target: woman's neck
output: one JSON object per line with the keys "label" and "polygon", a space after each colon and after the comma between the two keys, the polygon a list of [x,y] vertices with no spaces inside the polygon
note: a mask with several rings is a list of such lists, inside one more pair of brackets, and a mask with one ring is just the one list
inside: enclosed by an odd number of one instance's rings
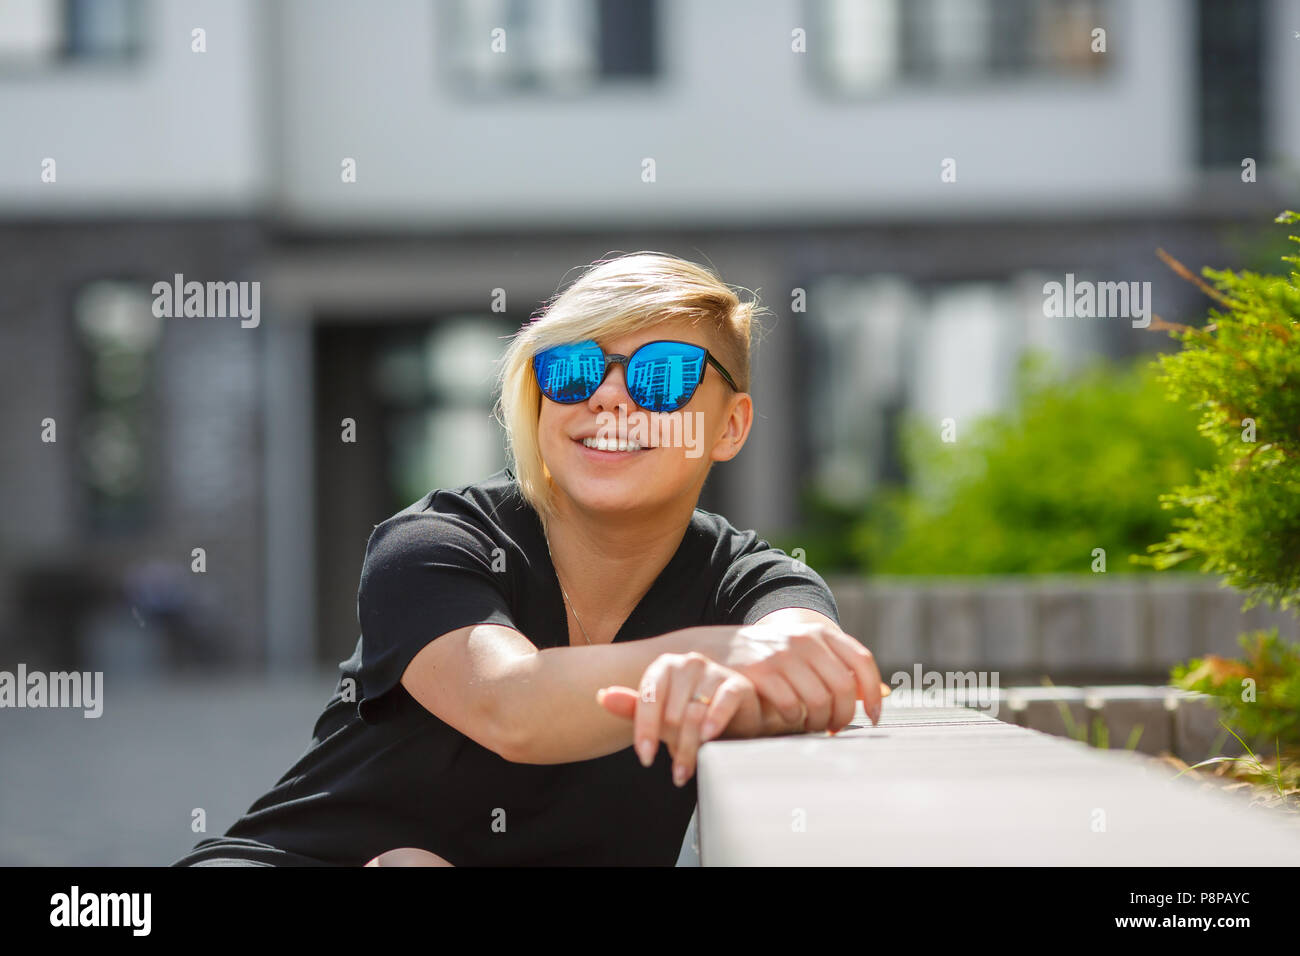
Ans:
{"label": "woman's neck", "polygon": [[547,523],[546,530],[552,561],[574,612],[593,643],[610,642],[673,556],[680,545],[694,510],[693,506],[679,515],[660,511],[654,516],[616,520],[567,508]]}

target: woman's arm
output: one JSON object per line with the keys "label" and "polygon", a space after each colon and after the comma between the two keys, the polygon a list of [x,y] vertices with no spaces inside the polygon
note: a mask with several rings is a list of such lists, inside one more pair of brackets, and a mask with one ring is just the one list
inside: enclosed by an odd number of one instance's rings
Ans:
{"label": "woman's arm", "polygon": [[[422,706],[456,729],[512,762],[549,764],[591,759],[618,751],[633,743],[634,727],[599,705],[596,690],[617,685],[640,687],[645,670],[661,655],[694,651],[747,676],[790,724],[798,724],[805,707],[810,731],[843,726],[852,717],[855,684],[873,719],[878,715],[880,693],[878,673],[868,651],[832,623],[812,623],[773,614],[756,626],[709,626],[685,628],[652,638],[584,647],[536,648],[519,630],[499,625],[474,625],[431,640],[412,660],[401,677],[403,686]],[[847,717],[832,724],[832,712],[842,712],[848,699]],[[657,742],[663,735],[656,726],[651,739]],[[648,744],[641,720],[641,744]]]}
{"label": "woman's arm", "polygon": [[736,626],[692,627],[641,640],[585,646],[538,649],[518,630],[500,625],[474,625],[435,638],[415,655],[401,677],[402,685],[426,710],[467,736],[511,762],[549,764],[591,759],[619,751],[632,743],[633,725],[605,710],[596,699],[596,690],[612,685],[638,686],[645,669],[660,655],[708,649],[718,654],[735,636]]}

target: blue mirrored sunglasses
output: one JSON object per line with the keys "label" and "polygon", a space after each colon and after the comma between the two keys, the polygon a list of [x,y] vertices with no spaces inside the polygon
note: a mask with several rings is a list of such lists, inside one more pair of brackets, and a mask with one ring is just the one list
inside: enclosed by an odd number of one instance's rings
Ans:
{"label": "blue mirrored sunglasses", "polygon": [[629,356],[605,353],[593,339],[577,343],[554,346],[535,354],[533,364],[539,386],[544,395],[557,403],[568,404],[586,401],[602,383],[612,365],[623,363],[628,394],[639,407],[651,412],[667,412],[679,409],[689,402],[703,377],[706,363],[716,368],[733,390],[740,391],[732,377],[706,348],[690,343],[664,340],[645,343]]}

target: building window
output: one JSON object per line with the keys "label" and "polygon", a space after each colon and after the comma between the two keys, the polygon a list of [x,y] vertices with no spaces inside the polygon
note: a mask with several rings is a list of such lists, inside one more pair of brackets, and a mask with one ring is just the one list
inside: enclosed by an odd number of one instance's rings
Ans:
{"label": "building window", "polygon": [[1203,168],[1230,166],[1239,169],[1243,157],[1250,156],[1259,160],[1266,155],[1264,120],[1264,15],[1260,0],[1235,0],[1230,5],[1216,0],[1200,0],[1197,4],[1198,40],[1198,159]]}
{"label": "building window", "polygon": [[82,399],[77,442],[80,458],[77,472],[88,509],[90,526],[99,533],[137,530],[146,523],[149,492],[147,477],[151,472],[152,424],[151,404],[155,369],[155,355],[161,332],[161,320],[153,314],[151,297],[143,284],[110,280],[91,282],[78,293],[74,307],[76,333],[81,361]]}
{"label": "building window", "polygon": [[136,55],[140,46],[141,26],[139,0],[0,0],[0,66],[19,65],[42,65],[61,62],[124,59]]}
{"label": "building window", "polygon": [[572,92],[615,81],[644,81],[657,74],[656,0],[443,0],[442,45],[449,81],[471,92],[512,91]]}
{"label": "building window", "polygon": [[504,434],[493,416],[493,384],[504,339],[516,327],[495,316],[469,316],[441,320],[430,328],[390,331],[378,347],[372,369],[372,383],[381,404],[388,460],[385,467],[391,502],[402,508],[434,488],[451,488],[477,481],[505,466]]}
{"label": "building window", "polygon": [[900,84],[934,84],[949,87],[980,80],[1022,76],[1061,75],[1088,76],[1101,75],[1108,58],[1092,52],[1092,31],[1103,24],[1105,0],[810,0],[815,34],[809,37],[819,81],[837,93],[862,94]]}

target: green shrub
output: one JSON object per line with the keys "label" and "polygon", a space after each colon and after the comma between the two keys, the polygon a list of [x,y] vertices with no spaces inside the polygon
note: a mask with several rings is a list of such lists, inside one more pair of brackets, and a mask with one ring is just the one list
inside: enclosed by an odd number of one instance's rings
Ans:
{"label": "green shrub", "polygon": [[851,547],[858,566],[875,573],[910,574],[1089,573],[1096,548],[1104,549],[1107,572],[1132,570],[1131,560],[1173,529],[1172,516],[1159,505],[1159,494],[1213,463],[1213,447],[1196,433],[1196,416],[1166,400],[1148,359],[1129,368],[1101,363],[1066,381],[1053,380],[1043,360],[1029,356],[1020,366],[1013,410],[966,425],[954,442],[941,442],[938,423],[912,423],[904,432],[903,454],[910,480],[908,488],[890,490],[879,496],[853,533]]}
{"label": "green shrub", "polygon": [[[1161,379],[1172,398],[1190,403],[1199,415],[1198,428],[1216,449],[1214,464],[1161,498],[1165,508],[1182,510],[1164,541],[1152,547],[1148,562],[1158,568],[1172,567],[1188,559],[1200,560],[1204,571],[1224,574],[1227,585],[1247,593],[1247,607],[1260,601],[1290,608],[1300,599],[1300,271],[1287,276],[1203,269],[1213,289],[1174,263],[1181,274],[1200,285],[1224,310],[1210,309],[1211,323],[1203,328],[1173,327],[1172,335],[1183,343],[1183,351],[1158,357]],[[1286,211],[1276,221],[1290,223],[1300,221],[1300,215]],[[1283,260],[1300,266],[1300,256],[1284,256]]]}
{"label": "green shrub", "polygon": [[1300,644],[1290,644],[1280,639],[1275,629],[1240,635],[1239,642],[1245,651],[1244,660],[1233,660],[1211,654],[1174,667],[1171,678],[1176,686],[1210,695],[1227,725],[1253,746],[1272,750],[1276,743],[1283,750],[1300,748]]}

